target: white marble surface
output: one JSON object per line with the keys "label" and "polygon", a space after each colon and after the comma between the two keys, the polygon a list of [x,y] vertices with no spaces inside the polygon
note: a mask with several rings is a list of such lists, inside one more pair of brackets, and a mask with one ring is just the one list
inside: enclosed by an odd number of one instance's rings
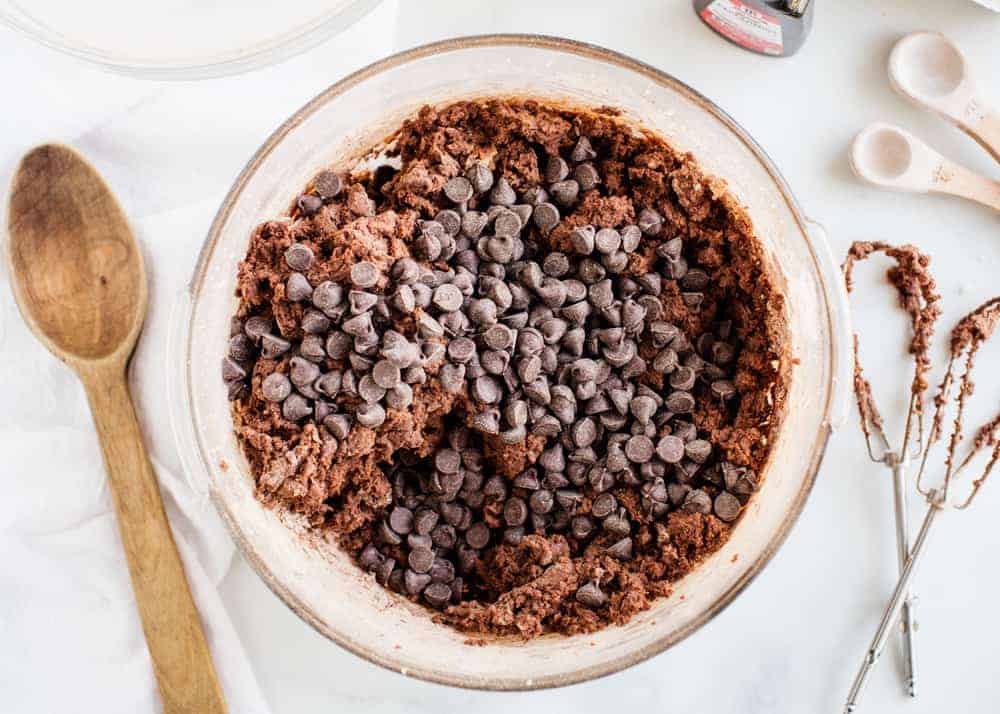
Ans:
{"label": "white marble surface", "polygon": [[[509,2],[402,2],[397,22],[363,23],[346,36],[276,67],[240,77],[197,83],[153,84],[104,74],[0,31],[0,65],[6,91],[0,118],[0,171],[6,180],[21,153],[41,140],[61,140],[82,149],[109,178],[145,243],[157,307],[140,349],[148,355],[164,349],[169,297],[182,287],[217,204],[247,157],[288,114],[340,75],[388,51],[460,34],[524,31],[566,35],[628,53],[684,79],[730,112],[771,153],[811,217],[825,223],[838,256],[856,238],[914,242],[932,255],[949,327],[959,315],[1000,290],[1000,224],[996,215],[956,200],[882,193],[858,184],[848,169],[844,151],[853,133],[869,120],[884,119],[904,125],[955,158],[995,178],[1000,168],[959,132],[903,102],[889,90],[884,69],[889,47],[903,32],[937,28],[962,45],[989,96],[1000,106],[1000,16],[964,0],[818,0],[815,32],[799,55],[786,61],[758,58],[722,42],[696,20],[686,0]],[[331,645],[284,608],[240,558],[231,569],[223,593],[271,708],[278,713],[313,711],[427,712],[458,711],[578,712],[621,708],[742,714],[837,711],[894,579],[895,563],[888,475],[867,462],[854,416],[831,441],[820,478],[798,526],[769,566],[733,605],[680,646],[626,672],[573,688],[538,693],[496,694],[452,690],[403,678],[370,665]],[[1000,710],[998,572],[1000,485],[991,485],[973,511],[943,518],[918,579],[920,696],[912,703],[902,696],[894,648],[884,659],[868,690],[865,712],[983,712]],[[0,429],[87,425],[82,395],[65,369],[36,346],[17,319],[8,290],[0,291],[0,352],[4,366]],[[900,416],[904,358],[902,320],[888,311],[889,291],[875,287],[855,302],[865,360],[890,418]],[[151,418],[162,399],[163,382],[153,377],[136,386],[153,452],[169,467],[178,464],[166,418]],[[994,344],[981,358],[977,398],[980,417],[1000,400],[1000,346]],[[939,338],[934,356],[944,357]]]}

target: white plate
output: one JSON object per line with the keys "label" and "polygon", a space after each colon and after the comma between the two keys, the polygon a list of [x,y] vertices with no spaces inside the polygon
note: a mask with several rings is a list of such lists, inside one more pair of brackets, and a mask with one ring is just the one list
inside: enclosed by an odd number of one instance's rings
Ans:
{"label": "white plate", "polygon": [[313,46],[348,27],[375,7],[381,0],[297,0],[293,3],[281,3],[270,0],[216,0],[208,3],[195,0],[158,0],[154,2],[135,2],[131,0],[48,0],[26,3],[15,0],[0,0],[0,21],[40,43],[122,73],[165,79],[190,79],[238,73],[279,61]]}

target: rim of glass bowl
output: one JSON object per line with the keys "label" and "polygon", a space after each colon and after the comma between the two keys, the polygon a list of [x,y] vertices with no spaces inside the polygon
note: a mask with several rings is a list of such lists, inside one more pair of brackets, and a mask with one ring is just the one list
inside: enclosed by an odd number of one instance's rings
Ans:
{"label": "rim of glass bowl", "polygon": [[85,61],[109,71],[139,78],[161,80],[185,80],[208,79],[243,73],[281,62],[312,48],[353,25],[379,5],[383,0],[355,0],[349,6],[326,14],[307,24],[302,24],[283,33],[242,49],[233,50],[214,56],[185,58],[181,56],[175,60],[150,60],[122,55],[101,48],[73,42],[53,30],[33,24],[0,9],[0,22],[20,34],[46,47]]}
{"label": "rim of glass bowl", "polygon": [[[627,68],[686,96],[719,119],[749,148],[777,185],[800,229],[811,238],[808,249],[821,281],[833,362],[826,390],[823,425],[816,436],[806,468],[808,473],[790,509],[764,552],[739,580],[713,601],[700,616],[686,626],[634,652],[573,673],[532,680],[529,684],[516,685],[501,679],[472,681],[431,668],[402,667],[371,649],[319,623],[308,607],[282,585],[255,553],[254,549],[223,503],[213,498],[238,547],[270,589],[296,614],[338,645],[370,662],[411,677],[457,687],[493,690],[534,690],[569,685],[616,673],[666,650],[706,624],[734,600],[764,568],[783,543],[797,521],[814,484],[830,434],[841,410],[836,388],[845,373],[844,351],[837,346],[838,335],[843,335],[844,306],[829,268],[816,252],[823,251],[825,242],[821,227],[806,219],[790,188],[766,152],[733,119],[710,100],[671,75],[625,55],[598,46],[557,37],[527,34],[494,34],[456,38],[424,45],[387,57],[340,80],[298,110],[269,137],[248,162],[224,200],[210,228],[188,287],[189,309],[185,316],[181,385],[185,413],[180,417],[189,428],[194,422],[190,373],[191,319],[209,263],[237,196],[261,163],[290,132],[317,109],[359,83],[382,72],[431,55],[481,47],[524,46],[574,54]],[[201,468],[210,471],[208,451],[197,428],[193,428]],[[832,257],[827,249],[825,259],[831,264]]]}

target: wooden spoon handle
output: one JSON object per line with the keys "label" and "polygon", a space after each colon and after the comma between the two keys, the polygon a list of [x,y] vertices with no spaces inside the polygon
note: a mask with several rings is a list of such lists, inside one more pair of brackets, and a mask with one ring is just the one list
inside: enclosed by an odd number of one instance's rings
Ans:
{"label": "wooden spoon handle", "polygon": [[987,178],[970,170],[963,166],[950,161],[944,160],[934,173],[930,190],[962,197],[989,207],[996,211],[1000,211],[1000,183]]}
{"label": "wooden spoon handle", "polygon": [[86,389],[103,454],[120,533],[130,572],[132,584],[161,696],[165,714],[224,714],[227,710],[200,621],[164,509],[156,477],[147,456],[126,381],[124,365],[112,363],[78,370]]}
{"label": "wooden spoon handle", "polygon": [[987,150],[993,157],[996,161],[1000,162],[1000,112],[992,112],[979,121],[975,126],[966,128],[969,134]]}

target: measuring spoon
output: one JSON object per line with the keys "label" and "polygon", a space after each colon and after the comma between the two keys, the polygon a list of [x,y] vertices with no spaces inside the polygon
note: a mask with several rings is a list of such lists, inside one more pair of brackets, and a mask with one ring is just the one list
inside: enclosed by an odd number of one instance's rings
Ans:
{"label": "measuring spoon", "polygon": [[980,93],[963,55],[955,45],[940,33],[927,31],[911,33],[898,41],[890,54],[888,71],[891,83],[896,91],[919,106],[932,110],[958,126],[984,147],[996,160],[1000,162],[1000,113],[989,106]]}
{"label": "measuring spoon", "polygon": [[898,127],[883,123],[873,123],[862,130],[854,139],[850,152],[850,159],[853,170],[862,180],[880,187],[898,191],[922,193],[941,193],[962,197],[1000,211],[1000,183],[986,178],[944,157],[912,134]]}

